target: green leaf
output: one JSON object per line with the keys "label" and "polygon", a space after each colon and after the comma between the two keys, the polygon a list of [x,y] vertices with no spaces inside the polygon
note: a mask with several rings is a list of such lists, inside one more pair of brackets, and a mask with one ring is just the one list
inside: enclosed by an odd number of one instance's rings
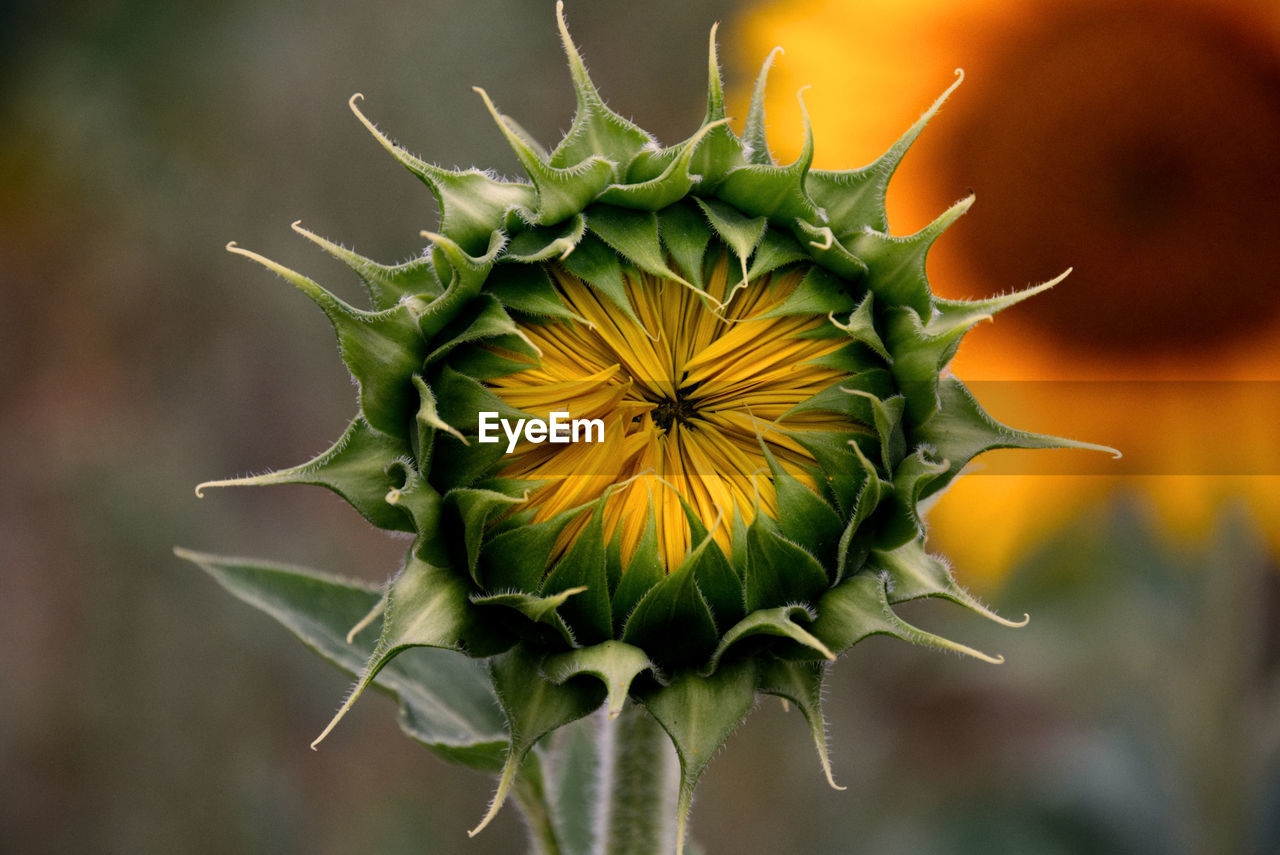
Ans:
{"label": "green leaf", "polygon": [[690,566],[696,586],[708,605],[718,630],[722,631],[743,618],[746,609],[742,579],[734,569],[694,509],[683,497],[679,497],[690,532],[691,541],[696,544],[681,563]]}
{"label": "green leaf", "polygon": [[350,99],[349,106],[360,121],[390,154],[431,189],[440,206],[440,232],[469,253],[481,252],[492,232],[502,227],[510,210],[531,207],[534,193],[531,185],[498,180],[490,173],[474,169],[459,171],[448,170],[426,163],[395,144],[378,130],[354,105],[364,96],[357,94]]}
{"label": "green leaf", "polygon": [[434,563],[442,560],[446,553],[442,546],[434,537],[439,527],[442,502],[440,495],[422,476],[409,461],[396,461],[389,467],[389,471],[399,471],[403,477],[401,485],[388,491],[385,500],[388,504],[404,511],[412,521],[414,529],[419,535],[417,542],[420,554]]}
{"label": "green leaf", "polygon": [[543,674],[543,665],[546,657],[518,645],[490,662],[490,670],[499,703],[507,719],[510,739],[507,755],[490,808],[479,824],[467,834],[474,836],[487,826],[501,807],[525,758],[536,743],[546,734],[582,717],[599,707],[605,696],[605,689],[595,680],[572,680],[561,685],[549,681]]}
{"label": "green leaf", "polygon": [[850,524],[852,526],[857,527],[867,520],[878,507],[880,503],[891,491],[893,487],[892,483],[881,479],[875,466],[865,455],[857,443],[852,441],[848,443],[858,460],[860,467],[865,476],[862,481],[862,486],[858,494]]}
{"label": "green leaf", "polygon": [[974,199],[970,196],[954,205],[922,230],[909,236],[899,237],[868,229],[844,240],[849,252],[866,263],[869,273],[866,283],[879,299],[890,305],[909,307],[923,317],[928,317],[931,310],[931,294],[925,269],[926,257],[934,242],[951,224],[968,210]]}
{"label": "green leaf", "polygon": [[727,172],[746,162],[745,150],[742,142],[727,125],[716,124],[726,118],[723,89],[716,44],[717,24],[712,26],[709,39],[707,107],[702,127],[714,125],[703,144],[699,146],[691,163],[691,170],[700,176],[697,189],[702,193],[710,193],[718,186]]}
{"label": "green leaf", "polygon": [[869,290],[850,315],[847,322],[842,324],[831,317],[832,323],[855,340],[864,344],[885,360],[886,364],[892,364],[893,360],[875,326],[873,311],[873,295]]}
{"label": "green leaf", "polygon": [[768,219],[762,216],[751,217],[742,213],[733,207],[718,200],[695,198],[695,201],[704,212],[712,228],[721,239],[739,259],[743,281],[738,285],[744,285],[748,280],[748,261],[761,241],[768,226]]}
{"label": "green leaf", "polygon": [[813,171],[807,174],[806,188],[818,205],[825,209],[839,238],[843,240],[859,233],[867,226],[881,232],[888,232],[889,228],[885,207],[886,194],[890,180],[909,148],[948,97],[962,81],[964,75],[957,71],[957,79],[910,128],[885,152],[871,164],[859,169],[843,171]]}
{"label": "green leaf", "polygon": [[453,570],[427,563],[411,551],[403,568],[388,586],[381,633],[372,653],[353,690],[328,725],[313,743],[313,747],[323,740],[346,714],[385,666],[400,653],[412,647],[433,647],[456,651],[466,651],[475,656],[491,655],[505,646],[502,639],[491,634],[491,630],[479,625],[474,608],[468,601],[466,586]]}
{"label": "green leaf", "polygon": [[668,206],[658,213],[659,229],[662,241],[686,279],[699,288],[704,288],[703,275],[703,261],[712,233],[706,218],[695,209],[688,201]]}
{"label": "green leaf", "polygon": [[890,606],[886,589],[887,579],[878,575],[863,573],[852,576],[827,592],[818,603],[818,616],[811,628],[812,634],[838,655],[868,637],[879,634],[893,637],[915,644],[965,654],[996,665],[1003,662],[1002,658],[989,656],[974,649],[911,626],[896,615]]}
{"label": "green leaf", "polygon": [[504,264],[496,266],[486,284],[486,291],[496,297],[509,309],[531,315],[563,320],[571,320],[585,324],[585,320],[568,309],[555,288],[544,266],[532,264]]}
{"label": "green leaf", "polygon": [[654,212],[634,210],[596,203],[588,212],[587,225],[590,230],[621,255],[641,269],[661,279],[677,282],[688,287],[693,287],[667,266],[666,259],[660,243],[657,217]]}
{"label": "green leaf", "polygon": [[866,263],[847,248],[845,244],[837,238],[830,226],[818,226],[801,219],[796,219],[793,228],[796,238],[807,247],[810,255],[827,269],[850,282],[858,282],[868,275],[869,271]]}
{"label": "green leaf", "polygon": [[979,321],[992,318],[994,315],[1052,288],[1064,281],[1072,271],[1069,269],[1053,279],[1038,285],[990,298],[974,300],[951,300],[935,297],[933,303],[935,310],[928,326],[931,330],[945,329],[957,326],[969,327]]}
{"label": "green leaf", "polygon": [[584,592],[563,606],[562,613],[579,644],[588,645],[606,640],[612,636],[612,620],[605,559],[605,543],[603,531],[603,511],[606,494],[596,505],[589,522],[577,536],[566,553],[551,570],[542,586],[541,595],[548,596],[570,589],[579,588]]}
{"label": "green leaf", "polygon": [[881,463],[886,473],[894,472],[905,454],[905,436],[902,422],[907,403],[905,397],[899,394],[884,400],[871,393],[856,389],[845,388],[849,394],[862,397],[870,403],[873,423],[879,440]]}
{"label": "green leaf", "polygon": [[931,483],[921,494],[925,498],[950,483],[973,457],[985,451],[1001,448],[1041,449],[1060,448],[1076,448],[1107,452],[1119,458],[1120,452],[1106,446],[1016,430],[999,423],[986,413],[968,389],[956,377],[941,378],[938,390],[941,405],[936,413],[916,430],[916,436],[933,447],[950,465],[947,473]]}
{"label": "green leaf", "polygon": [[364,419],[357,416],[333,446],[307,463],[295,467],[254,476],[204,482],[196,487],[196,494],[201,497],[204,489],[211,487],[303,484],[323,486],[338,494],[370,522],[380,528],[398,531],[414,531],[413,523],[403,510],[386,502],[388,492],[403,483],[398,475],[389,471],[389,465],[406,456],[407,449],[402,441],[372,429]]}
{"label": "green leaf", "polygon": [[498,412],[499,418],[516,419],[528,418],[529,414],[516,410],[508,405],[491,390],[478,381],[443,365],[431,385],[435,392],[439,418],[470,439],[438,435],[432,457],[431,479],[441,491],[471,485],[494,469],[504,459],[506,442],[482,443],[477,442],[479,412]]}
{"label": "green leaf", "polygon": [[1022,621],[1011,621],[996,614],[959,586],[945,561],[926,552],[923,537],[919,537],[904,545],[893,549],[873,549],[870,558],[871,563],[886,575],[889,601],[894,604],[916,599],[931,597],[942,598],[966,607],[972,611],[1002,625],[1016,628],[1026,625],[1030,617],[1025,615]]}
{"label": "green leaf", "polygon": [[307,277],[253,252],[238,247],[231,243],[228,250],[256,261],[289,281],[310,298],[324,311],[334,328],[341,357],[358,384],[361,413],[370,426],[393,437],[404,439],[416,405],[416,398],[411,379],[420,366],[425,353],[425,345],[417,329],[418,325],[407,303],[381,312],[365,312],[350,306]]}
{"label": "green leaf", "polygon": [[444,288],[438,277],[427,253],[402,264],[390,266],[373,261],[328,240],[304,228],[296,221],[291,225],[295,231],[318,245],[332,256],[345,264],[358,275],[365,286],[374,309],[380,311],[393,308],[405,298],[416,297],[433,298],[443,292]]}
{"label": "green leaf", "polygon": [[727,124],[727,119],[713,125],[705,125],[697,131],[693,137],[681,144],[668,156],[666,152],[660,152],[652,156],[653,163],[668,162],[661,173],[647,180],[634,181],[628,169],[628,183],[618,183],[606,188],[599,197],[599,202],[647,211],[657,211],[686,197],[699,177],[689,172],[694,153],[704,138],[716,128]]}
{"label": "green leaf", "polygon": [[596,155],[605,155],[617,168],[618,177],[625,173],[625,167],[640,150],[653,144],[653,139],[648,133],[611,110],[605,105],[589,76],[581,56],[570,36],[564,16],[562,4],[557,4],[557,19],[563,47],[568,60],[577,102],[577,109],[570,129],[552,154],[549,161],[554,167],[574,167]]}
{"label": "green leaf", "polygon": [[[532,182],[537,194],[537,208],[522,211],[521,215],[535,225],[554,225],[577,214],[617,178],[617,164],[598,154],[593,154],[570,166],[560,167],[545,159],[543,153],[535,149],[516,123],[508,117],[499,113],[485,90],[474,87],[517,156]],[[564,158],[554,155],[556,162],[561,162]]]}
{"label": "green leaf", "polygon": [[515,525],[508,529],[498,531],[483,544],[479,562],[479,582],[486,590],[499,591],[535,592],[541,588],[555,543],[565,525],[580,513],[580,509],[574,508],[563,512],[550,519],[540,522]]}
{"label": "green leaf", "polygon": [[836,504],[841,518],[847,519],[851,513],[868,476],[865,468],[859,465],[850,446],[850,435],[818,431],[786,431],[786,436],[803,446],[817,462],[821,475],[820,481]]}
{"label": "green leaf", "polygon": [[722,668],[708,678],[689,671],[681,673],[665,687],[651,688],[642,693],[639,699],[672,739],[680,761],[681,779],[678,800],[677,839],[677,855],[682,852],[693,794],[698,781],[708,764],[732,733],[742,722],[754,704],[757,674],[754,660],[747,659]]}
{"label": "green leaf", "polygon": [[606,547],[606,575],[611,606],[618,585],[625,570],[622,557],[622,528],[618,527],[614,531]]}
{"label": "green leaf", "polygon": [[569,272],[598,289],[616,306],[621,310],[626,318],[639,327],[644,328],[628,299],[622,265],[616,252],[599,238],[589,234],[562,263]]}
{"label": "green leaf", "polygon": [[539,596],[525,593],[513,592],[488,595],[472,595],[471,600],[473,604],[482,607],[497,606],[513,609],[535,623],[545,624],[551,627],[568,646],[575,646],[576,642],[572,632],[559,612],[560,607],[571,597],[586,590],[582,587],[566,589],[550,596]]}
{"label": "green leaf", "polygon": [[[499,768],[506,739],[502,716],[483,666],[477,661],[451,651],[423,649],[390,662],[377,674],[373,685],[395,697],[400,706],[401,726],[409,735],[445,759],[490,772]],[[365,632],[348,639],[348,631],[376,606],[382,594],[360,583],[286,565],[224,557],[178,549],[174,553],[200,567],[236,597],[275,618],[314,651],[351,676],[360,674],[373,652],[374,634]]]}
{"label": "green leaf", "polygon": [[597,678],[604,684],[607,693],[606,704],[608,717],[613,720],[620,714],[634,678],[646,670],[653,670],[653,664],[646,653],[639,648],[619,641],[609,640],[599,644],[553,655],[546,660],[544,668],[546,676],[554,683],[562,684],[574,676],[587,675]]}
{"label": "green leaf", "polygon": [[834,782],[829,756],[825,720],[822,712],[821,701],[823,685],[829,664],[824,662],[787,661],[773,659],[763,662],[759,683],[759,691],[781,697],[795,704],[799,708],[807,722],[823,771],[830,786],[837,790],[847,789]]}
{"label": "green leaf", "polygon": [[717,636],[716,625],[705,599],[697,586],[693,562],[687,557],[682,565],[649,589],[627,619],[621,640],[645,650],[660,667],[669,668],[703,662],[715,645]]}
{"label": "green leaf", "polygon": [[661,560],[653,511],[651,506],[644,530],[629,563],[614,592],[612,602],[612,611],[614,623],[614,634],[620,637],[627,620],[631,617],[637,605],[650,590],[666,578],[665,566]]}
{"label": "green leaf", "polygon": [[829,583],[826,571],[814,556],[761,523],[762,516],[757,516],[747,529],[747,568],[744,582],[747,608],[748,613],[760,609],[813,601]]}
{"label": "green leaf", "polygon": [[477,567],[487,524],[495,517],[510,510],[514,506],[520,504],[523,500],[496,491],[467,488],[457,488],[444,494],[444,505],[446,510],[454,514],[460,523],[463,544],[465,549],[466,564],[473,579],[479,584],[480,580]]}
{"label": "green leaf", "polygon": [[429,474],[435,444],[434,440],[437,432],[442,431],[454,437],[465,445],[469,442],[462,433],[440,417],[434,392],[421,376],[415,374],[412,381],[419,398],[419,407],[416,417],[415,457],[420,472]]}
{"label": "green leaf", "polygon": [[[848,292],[846,283],[819,267],[812,267],[794,290],[780,305],[758,316],[763,319],[793,315],[828,315],[849,312],[854,308],[855,302]],[[764,243],[757,255],[764,251]]]}
{"label": "green leaf", "polygon": [[768,147],[765,120],[765,99],[768,74],[775,58],[783,50],[775,47],[764,60],[755,82],[742,137],[749,164],[773,165],[773,161]]}
{"label": "green leaf", "polygon": [[724,634],[703,674],[709,674],[715,671],[725,653],[732,647],[745,639],[757,636],[783,637],[792,641],[828,660],[834,660],[835,656],[821,641],[796,622],[797,617],[810,624],[815,616],[808,608],[800,605],[791,605],[777,608],[753,611]]}
{"label": "green leaf", "polygon": [[770,471],[776,492],[779,512],[778,527],[784,537],[813,555],[826,567],[834,564],[835,551],[844,526],[840,516],[828,503],[784,469],[778,462],[762,439],[760,445]]}
{"label": "green leaf", "polygon": [[919,512],[919,502],[927,487],[948,469],[948,462],[931,459],[925,448],[921,448],[903,460],[894,474],[893,489],[887,512],[881,519],[881,534],[877,541],[877,546],[900,545],[923,535],[925,527]]}
{"label": "green leaf", "polygon": [[433,244],[432,255],[437,271],[448,271],[448,285],[441,295],[426,305],[418,305],[412,302],[404,304],[414,311],[423,340],[434,342],[436,336],[458,317],[471,300],[479,294],[506,242],[506,233],[496,229],[490,236],[486,254],[479,256],[473,256],[456,243],[444,235],[422,232]]}
{"label": "green leaf", "polygon": [[[808,195],[804,184],[815,154],[811,122],[803,100],[803,88],[798,95],[804,123],[804,139],[801,153],[793,163],[785,166],[774,165],[768,153],[761,126],[758,143],[754,140],[750,116],[744,136],[752,162],[729,171],[716,190],[717,196],[741,210],[752,214],[767,216],[772,222],[789,225],[798,221],[819,224],[827,222],[827,216]],[[757,144],[764,149],[762,156],[756,157]]]}
{"label": "green leaf", "polygon": [[751,282],[766,274],[796,262],[809,260],[809,256],[792,236],[776,229],[768,229],[753,254],[747,277]]}
{"label": "green leaf", "polygon": [[509,260],[523,264],[530,264],[555,257],[562,257],[571,252],[584,235],[587,222],[582,215],[578,214],[555,226],[538,226],[528,227],[513,234],[505,250],[504,260]]}
{"label": "green leaf", "polygon": [[515,323],[497,298],[488,294],[481,294],[471,301],[459,315],[439,332],[438,339],[443,341],[424,359],[427,366],[439,360],[458,346],[468,342],[501,339],[503,347],[523,353],[529,357],[526,367],[535,366],[541,354],[524,333]]}

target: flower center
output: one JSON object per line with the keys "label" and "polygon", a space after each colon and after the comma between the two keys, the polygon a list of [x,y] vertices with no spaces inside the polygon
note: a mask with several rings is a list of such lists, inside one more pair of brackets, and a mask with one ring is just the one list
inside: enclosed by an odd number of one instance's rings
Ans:
{"label": "flower center", "polygon": [[[695,412],[695,408],[692,402],[684,396],[683,391],[678,389],[674,397],[664,397],[657,400],[652,415],[655,426],[665,432],[669,431],[674,423],[678,423],[684,427],[691,426],[690,418]],[[638,416],[632,420],[637,422],[642,417]]]}
{"label": "flower center", "polygon": [[[708,274],[704,293],[633,270],[626,275],[627,306],[620,305],[559,267],[548,269],[563,302],[579,320],[522,323],[522,330],[542,354],[538,365],[487,381],[490,387],[508,406],[545,420],[553,410],[604,422],[604,442],[560,444],[519,443],[498,476],[536,482],[527,499],[536,523],[605,496],[604,520],[607,538],[619,537],[624,566],[652,525],[664,566],[671,571],[692,546],[686,513],[693,513],[722,546],[728,548],[735,517],[749,524],[757,512],[778,518],[777,501],[768,458],[816,489],[806,438],[817,431],[851,434],[865,430],[844,414],[807,406],[813,397],[838,385],[848,375],[820,361],[850,342],[822,316],[789,313],[781,308],[803,278],[804,269],[763,276],[740,288],[724,253]],[[562,532],[559,543],[564,548],[590,519],[585,512]]]}

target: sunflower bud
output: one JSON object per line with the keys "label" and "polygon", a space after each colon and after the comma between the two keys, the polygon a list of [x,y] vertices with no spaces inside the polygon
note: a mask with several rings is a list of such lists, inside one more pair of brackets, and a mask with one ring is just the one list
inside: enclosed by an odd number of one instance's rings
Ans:
{"label": "sunflower bud", "polygon": [[[384,148],[427,185],[440,203],[440,223],[420,258],[394,267],[369,260],[295,225],[298,232],[347,264],[367,286],[371,308],[354,308],[299,273],[232,245],[293,283],[326,312],[358,391],[359,411],[337,444],[310,462],[266,475],[202,485],[307,483],[328,486],[376,526],[415,537],[403,566],[345,640],[379,631],[355,688],[334,721],[408,648],[434,646],[484,660],[510,733],[491,818],[539,738],[603,705],[615,716],[629,699],[643,705],[669,735],[681,759],[680,824],[705,764],[763,692],[790,699],[806,717],[829,777],[820,696],[826,663],[872,633],[1001,661],[906,624],[891,607],[912,598],[944,597],[1002,623],[958,586],[944,561],[927,554],[919,505],[948,485],[975,455],[992,448],[1044,448],[1082,444],[1013,430],[993,421],[946,367],[967,329],[1053,283],[985,301],[935,299],[924,274],[929,247],[972,201],[963,199],[916,235],[890,235],[885,210],[886,184],[909,146],[956,83],[874,164],[847,171],[812,171],[813,138],[806,121],[803,154],[792,164],[773,163],[764,132],[764,63],[741,137],[728,127],[712,30],[706,116],[688,140],[667,148],[604,105],[560,16],[560,27],[578,104],[566,137],[548,153],[479,93],[528,175],[526,183],[430,165],[389,141],[351,100],[351,108]],[[228,585],[232,563],[200,555],[196,559]]]}

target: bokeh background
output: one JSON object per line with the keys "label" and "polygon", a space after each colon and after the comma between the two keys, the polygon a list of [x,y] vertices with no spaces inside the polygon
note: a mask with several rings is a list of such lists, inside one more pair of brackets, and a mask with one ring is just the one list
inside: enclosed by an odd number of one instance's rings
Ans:
{"label": "bokeh background", "polygon": [[[889,201],[895,232],[914,231],[972,187],[979,203],[939,244],[929,264],[936,289],[950,297],[994,293],[1076,271],[1053,292],[972,333],[955,366],[1007,421],[1119,446],[1127,458],[1041,463],[1008,451],[944,496],[933,510],[933,547],[952,555],[958,576],[1009,615],[1033,614],[1028,628],[1010,632],[933,603],[910,608],[909,618],[1008,657],[998,669],[872,638],[836,665],[827,702],[836,774],[848,791],[827,790],[798,714],[764,703],[708,770],[692,826],[709,853],[1272,853],[1280,851],[1279,482],[1276,423],[1280,416],[1280,14],[1269,0],[676,2],[568,2],[570,24],[609,103],[668,142],[685,138],[702,117],[706,32],[716,19],[737,116],[761,58],[780,43],[769,102],[774,153],[794,157],[802,130],[794,92],[806,83],[821,167],[863,164],[884,149],[964,67],[968,77],[903,166]],[[299,488],[191,494],[197,481],[293,464],[328,446],[348,420],[353,396],[322,315],[287,285],[222,250],[229,239],[310,273],[354,301],[356,284],[287,227],[295,219],[376,259],[412,257],[435,216],[430,194],[383,153],[345,108],[351,92],[364,92],[366,113],[411,149],[440,164],[519,169],[470,87],[480,85],[543,142],[558,139],[573,111],[550,1],[60,2],[11,1],[0,8],[0,461],[0,850],[18,853],[511,853],[523,846],[514,810],[473,841],[464,835],[488,802],[490,781],[411,746],[383,698],[365,700],[318,753],[307,749],[345,691],[345,678],[170,553],[174,545],[290,561],[378,581],[395,568],[405,544],[374,532],[334,496]]]}

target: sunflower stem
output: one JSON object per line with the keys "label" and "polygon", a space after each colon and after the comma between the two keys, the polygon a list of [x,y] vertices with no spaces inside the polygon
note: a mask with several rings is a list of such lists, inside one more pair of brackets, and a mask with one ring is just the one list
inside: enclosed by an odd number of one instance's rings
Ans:
{"label": "sunflower stem", "polygon": [[524,765],[513,788],[513,796],[526,822],[530,843],[530,855],[562,855],[562,850],[557,837],[548,803],[545,784],[541,766],[532,756]]}
{"label": "sunflower stem", "polygon": [[603,855],[650,855],[675,851],[676,794],[678,781],[677,756],[670,740],[655,719],[637,704],[628,703],[616,720],[603,719],[599,733],[602,764],[600,784],[601,810],[597,851]]}

